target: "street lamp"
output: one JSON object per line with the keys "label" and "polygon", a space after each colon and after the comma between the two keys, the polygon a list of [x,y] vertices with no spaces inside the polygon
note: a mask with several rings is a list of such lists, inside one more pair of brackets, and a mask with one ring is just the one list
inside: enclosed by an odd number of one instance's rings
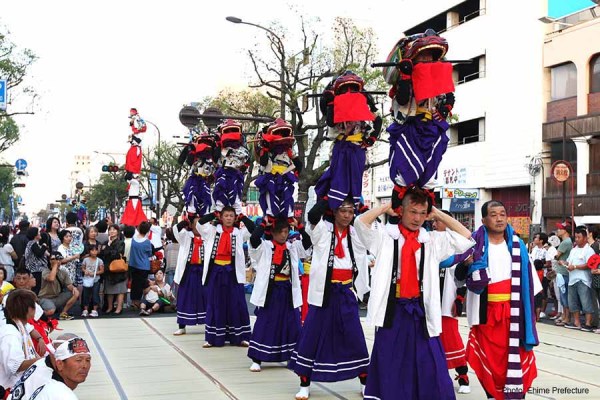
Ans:
{"label": "street lamp", "polygon": [[[160,219],[160,202],[161,188],[161,184],[160,173],[157,173],[157,177],[156,204],[156,208],[157,220]],[[156,129],[158,137],[158,148],[160,149],[161,139],[160,129],[159,129],[157,125],[152,122],[145,119],[145,122],[151,125]],[[157,172],[159,172],[158,170],[157,168]],[[158,154],[160,154],[160,151],[159,152]]]}
{"label": "street lamp", "polygon": [[237,24],[244,24],[256,27],[265,31],[269,33],[273,37],[277,39],[280,50],[280,87],[281,91],[280,96],[280,117],[285,120],[285,75],[284,77],[285,69],[285,55],[284,46],[282,41],[280,37],[276,35],[273,31],[267,28],[257,24],[246,22],[239,18],[233,16],[225,17],[227,21]]}

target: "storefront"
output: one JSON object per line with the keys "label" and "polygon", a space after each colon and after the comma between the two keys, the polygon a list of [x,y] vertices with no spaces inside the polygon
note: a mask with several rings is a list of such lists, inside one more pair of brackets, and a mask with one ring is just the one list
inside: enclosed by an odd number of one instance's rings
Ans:
{"label": "storefront", "polygon": [[474,231],[475,227],[475,205],[480,196],[479,189],[444,188],[442,192],[442,199],[449,200],[449,205],[448,210],[453,214],[455,218],[471,231]]}
{"label": "storefront", "polygon": [[529,239],[529,235],[531,222],[530,205],[530,186],[520,186],[492,190],[492,199],[500,201],[505,205],[508,217],[508,221],[526,243]]}

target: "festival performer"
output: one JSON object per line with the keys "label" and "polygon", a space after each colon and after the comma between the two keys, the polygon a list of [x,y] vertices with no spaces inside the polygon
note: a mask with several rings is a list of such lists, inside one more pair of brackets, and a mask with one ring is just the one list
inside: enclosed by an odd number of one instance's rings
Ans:
{"label": "festival performer", "polygon": [[322,94],[320,105],[321,111],[326,118],[328,127],[328,137],[335,141],[332,150],[330,166],[320,178],[315,187],[315,191],[319,199],[327,199],[331,210],[338,209],[344,200],[349,196],[358,209],[361,202],[362,182],[366,159],[366,149],[374,145],[379,136],[382,124],[382,118],[373,114],[378,110],[371,96],[363,92],[364,82],[362,78],[350,71],[346,72],[330,83]]}
{"label": "festival performer", "polygon": [[180,245],[174,279],[174,282],[178,284],[177,303],[177,318],[178,328],[173,334],[177,336],[182,335],[186,333],[186,326],[191,325],[200,325],[205,323],[206,313],[206,289],[202,282],[202,278],[204,266],[205,251],[202,238],[196,228],[199,218],[197,214],[193,220],[186,220],[182,221],[173,228],[173,233]]}
{"label": "festival performer", "polygon": [[121,224],[131,226],[138,226],[142,222],[148,220],[143,210],[140,194],[140,184],[138,179],[139,175],[129,173],[125,176],[128,181],[128,200],[123,214],[121,218]]}
{"label": "festival performer", "polygon": [[[402,195],[401,206],[393,211],[390,204],[371,210],[356,219],[355,227],[361,241],[371,244],[369,250],[376,258],[368,307],[367,322],[377,327],[369,368],[369,377],[364,398],[387,400],[401,399],[442,400],[455,398],[452,382],[447,371],[443,348],[439,336],[442,330],[441,305],[439,279],[439,263],[451,255],[464,252],[474,245],[470,233],[462,224],[431,206],[431,199],[421,188],[411,187]],[[448,230],[444,232],[427,232],[422,226],[428,215],[448,225]],[[371,227],[377,217],[385,213],[401,218],[392,219],[387,225],[377,224]]]}
{"label": "festival performer", "polygon": [[298,175],[302,169],[302,163],[300,159],[293,151],[294,140],[292,125],[280,118],[279,118],[265,128],[260,138],[260,149],[258,153],[260,174],[255,183],[260,193],[259,202],[264,214],[264,218],[271,225],[273,220],[277,218],[294,218],[294,185],[298,180]]}
{"label": "festival performer", "polygon": [[91,355],[85,340],[72,333],[63,333],[55,339],[48,345],[52,350],[44,358],[40,358],[24,372],[13,388],[10,394],[5,397],[9,400],[44,399],[78,400],[73,391],[86,380],[91,366]]}
{"label": "festival performer", "polygon": [[125,171],[134,174],[141,174],[142,164],[141,133],[146,132],[147,127],[145,122],[139,115],[136,108],[131,108],[130,111],[129,122],[132,132],[129,137],[129,142],[131,146],[126,155]]}
{"label": "festival performer", "polygon": [[225,122],[218,127],[219,137],[220,154],[218,162],[219,166],[215,174],[215,184],[213,190],[213,198],[215,202],[217,212],[221,212],[224,206],[229,206],[234,208],[237,215],[242,213],[241,199],[244,181],[244,175],[248,167],[249,153],[245,145],[241,124],[240,124],[228,118]]}
{"label": "festival performer", "polygon": [[196,137],[193,143],[190,143],[183,148],[178,160],[179,165],[186,163],[191,167],[190,175],[186,181],[182,190],[184,195],[186,212],[188,215],[188,219],[193,220],[196,215],[203,216],[209,212],[212,205],[212,198],[210,186],[214,180],[215,165],[214,161],[214,154],[217,147],[213,137],[207,133],[203,133]]}
{"label": "festival performer", "polygon": [[[439,273],[440,281],[442,312],[442,333],[440,333],[440,339],[445,352],[446,360],[448,369],[455,369],[457,374],[455,378],[459,384],[458,393],[463,394],[467,394],[471,392],[468,375],[468,370],[465,353],[465,348],[458,329],[458,322],[457,317],[461,316],[466,292],[465,281],[461,280],[462,285],[458,287],[457,282],[458,280],[455,274],[457,264],[470,261],[472,250],[470,249],[466,252],[459,255],[452,255],[441,263]],[[433,223],[433,227],[436,231],[443,232],[447,231],[447,225],[441,220],[435,219]],[[445,210],[439,210],[445,214],[452,217],[452,214]]]}
{"label": "festival performer", "polygon": [[302,240],[289,240],[290,226],[287,219],[277,219],[271,229],[272,240],[263,240],[264,227],[259,225],[252,234],[250,241],[251,246],[250,255],[255,264],[257,273],[250,302],[256,306],[255,313],[257,317],[249,344],[248,357],[253,361],[249,371],[255,372],[261,372],[261,362],[280,362],[289,360],[296,344],[301,329],[299,308],[302,304],[302,297],[298,267],[299,260],[307,256],[307,251],[311,246],[310,236],[301,229]]}
{"label": "festival performer", "polygon": [[251,330],[244,289],[245,278],[245,259],[243,244],[250,237],[250,233],[254,230],[254,223],[247,217],[241,215],[240,219],[245,225],[241,228],[235,227],[236,217],[235,210],[229,206],[224,206],[221,211],[219,223],[215,226],[210,222],[217,217],[212,213],[202,217],[195,227],[201,236],[206,249],[210,249],[210,257],[204,257],[203,284],[206,289],[206,319],[205,342],[203,347],[207,348],[215,346],[222,347],[226,341],[233,345],[247,347]]}
{"label": "festival performer", "polygon": [[[395,121],[386,129],[390,136],[390,152],[389,157],[390,177],[396,186],[403,187],[413,185],[431,190],[436,184],[435,179],[437,169],[446,150],[449,139],[446,134],[449,124],[445,121],[451,114],[454,103],[454,86],[452,78],[452,63],[441,62],[448,49],[448,42],[429,28],[425,33],[416,34],[400,39],[388,57],[388,62],[398,63],[398,66],[386,67],[383,72],[385,80],[392,85],[389,94],[392,99],[392,114]],[[397,208],[399,203],[391,206]]]}
{"label": "festival performer", "polygon": [[358,312],[357,296],[361,300],[368,291],[368,267],[365,244],[359,238],[351,223],[354,217],[354,201],[349,197],[334,212],[334,223],[322,219],[328,204],[323,201],[317,203],[308,214],[310,225],[307,230],[313,244],[313,250],[308,300],[309,310],[296,347],[287,367],[300,376],[300,389],[296,396],[298,400],[308,400],[310,393],[310,385],[312,381],[333,382],[351,379],[359,377],[363,390],[367,380],[367,368],[369,364],[369,356]]}
{"label": "festival performer", "polygon": [[[499,201],[492,200],[483,204],[481,211],[483,225],[472,235],[477,243],[474,250],[473,260],[467,281],[467,319],[471,328],[466,351],[467,360],[475,372],[488,397],[498,400],[507,399],[523,399],[537,375],[537,371],[533,347],[539,344],[535,322],[534,295],[543,289],[528,255],[525,245],[508,222],[505,206]],[[482,275],[480,271],[489,271]]]}

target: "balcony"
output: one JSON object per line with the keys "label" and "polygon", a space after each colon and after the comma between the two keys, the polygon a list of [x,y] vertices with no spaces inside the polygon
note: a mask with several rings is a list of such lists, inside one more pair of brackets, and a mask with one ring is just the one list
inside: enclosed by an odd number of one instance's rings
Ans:
{"label": "balcony", "polygon": [[[589,115],[578,117],[570,118],[566,115],[569,123],[566,129],[566,138],[570,139],[588,135],[592,136],[600,134],[600,114]],[[562,141],[563,133],[563,122],[561,116],[561,120],[553,122],[548,122],[543,124],[542,139],[545,142]],[[572,99],[576,102],[576,98],[570,98]],[[552,101],[548,106],[553,103]],[[574,129],[569,126],[570,124]]]}
{"label": "balcony", "polygon": [[[566,215],[571,215],[572,206],[575,212],[575,216],[590,215],[600,215],[600,195],[575,195],[571,203],[570,188],[568,188],[566,199]],[[542,201],[542,213],[545,218],[559,217],[563,217],[563,211],[562,194],[558,197],[545,197]]]}

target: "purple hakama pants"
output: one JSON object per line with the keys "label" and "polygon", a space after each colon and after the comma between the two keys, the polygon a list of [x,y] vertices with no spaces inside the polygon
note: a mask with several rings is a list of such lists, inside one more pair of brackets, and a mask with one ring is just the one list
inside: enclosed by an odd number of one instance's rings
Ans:
{"label": "purple hakama pants", "polygon": [[445,400],[456,399],[452,381],[448,373],[444,351],[439,337],[429,338],[425,336],[425,315],[419,300],[415,299],[396,299],[395,312],[392,327],[388,328],[381,327],[377,329],[372,353],[364,399],[375,400],[393,400],[397,399],[410,400]]}
{"label": "purple hakama pants", "polygon": [[299,308],[293,308],[292,295],[292,287],[290,281],[273,282],[273,287],[265,306],[256,308],[255,313],[257,317],[250,340],[248,354],[249,358],[265,362],[280,362],[289,360],[296,345],[301,329],[300,315]]}
{"label": "purple hakama pants", "polygon": [[351,284],[332,283],[328,306],[324,307],[310,306],[297,346],[287,367],[300,376],[309,377],[312,381],[333,382],[351,379],[367,373],[367,368],[369,364],[369,356],[358,312],[358,303],[355,295],[351,290]]}
{"label": "purple hakama pants", "polygon": [[207,297],[206,318],[205,341],[214,346],[221,347],[227,342],[233,345],[239,345],[243,341],[249,341],[251,330],[243,284],[238,284],[235,269],[230,265],[224,266],[213,264],[207,278]]}
{"label": "purple hakama pants", "polygon": [[206,289],[202,284],[203,264],[190,264],[188,263],[182,279],[178,287],[177,302],[177,323],[181,325],[200,325],[205,323],[206,313],[205,303]]}

